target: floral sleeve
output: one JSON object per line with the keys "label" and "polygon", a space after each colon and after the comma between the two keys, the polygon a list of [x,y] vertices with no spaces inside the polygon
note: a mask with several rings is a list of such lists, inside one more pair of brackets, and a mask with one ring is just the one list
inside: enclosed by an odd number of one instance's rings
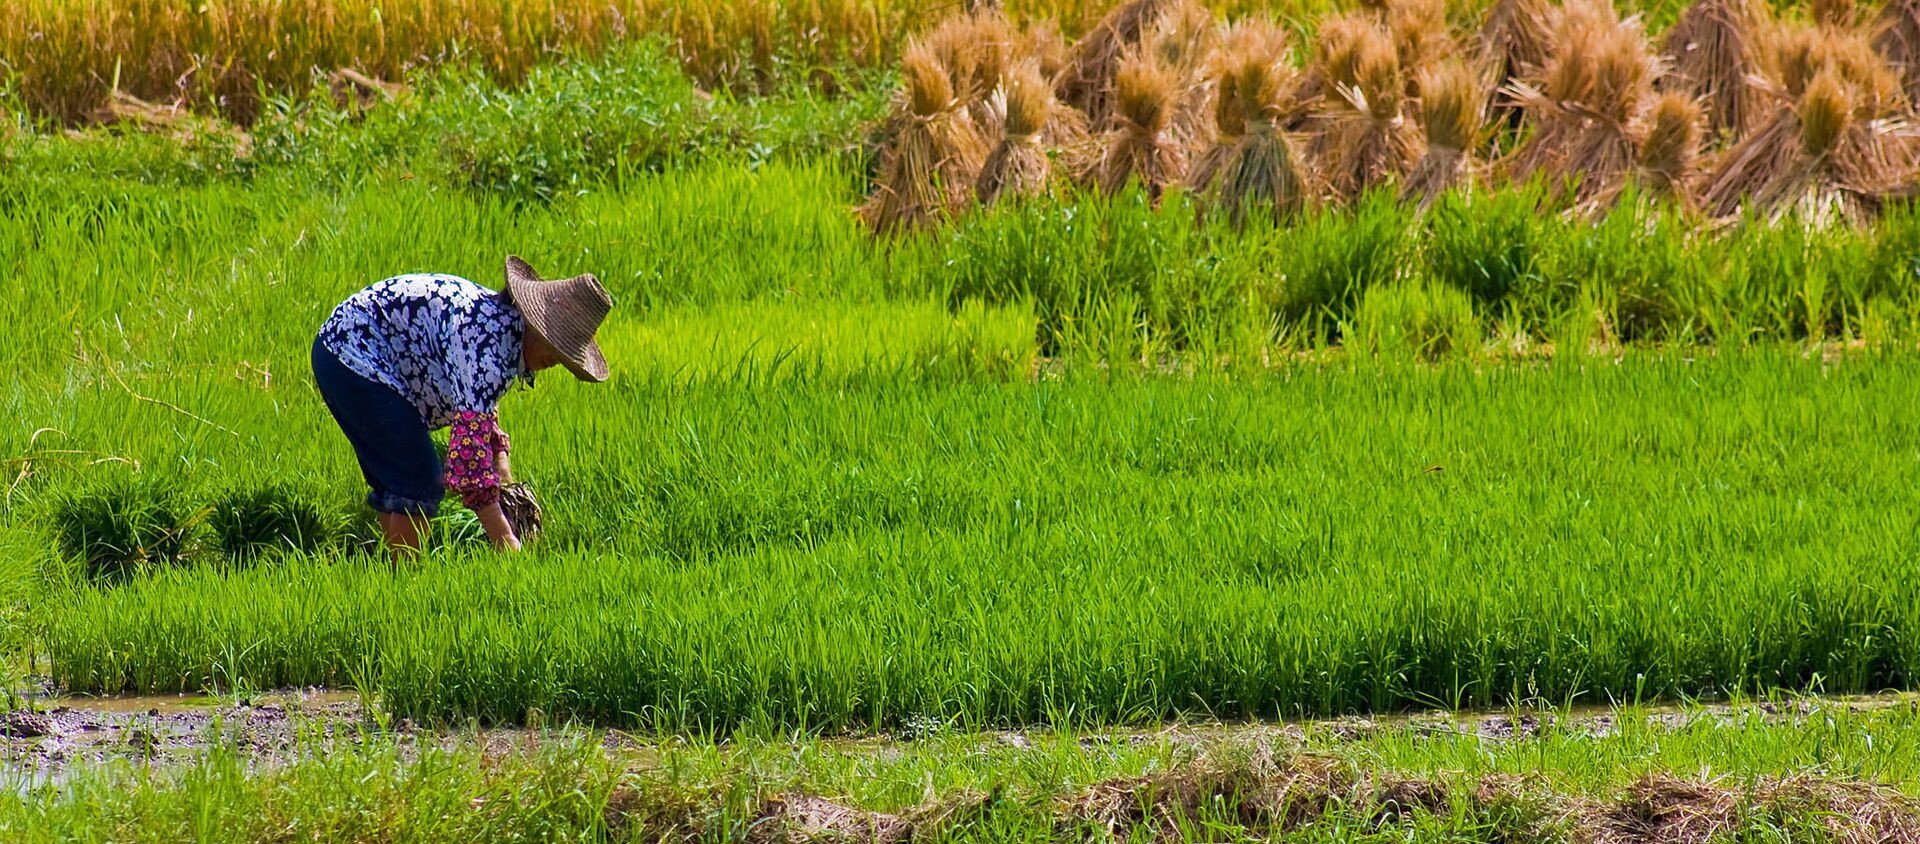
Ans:
{"label": "floral sleeve", "polygon": [[496,414],[460,410],[451,426],[446,468],[446,486],[460,494],[467,508],[476,509],[495,503],[499,500],[500,479],[496,471],[497,455],[508,453],[510,444],[506,434],[499,429]]}

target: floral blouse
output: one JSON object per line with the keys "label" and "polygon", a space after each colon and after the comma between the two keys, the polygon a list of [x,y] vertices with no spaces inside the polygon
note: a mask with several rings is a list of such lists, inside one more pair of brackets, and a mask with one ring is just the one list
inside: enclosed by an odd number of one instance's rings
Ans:
{"label": "floral blouse", "polygon": [[410,274],[387,279],[359,291],[337,307],[320,331],[321,342],[351,371],[392,388],[414,406],[429,429],[451,427],[445,481],[473,509],[497,502],[500,480],[496,468],[497,457],[508,452],[509,440],[497,423],[497,403],[516,379],[531,381],[521,356],[525,322],[520,312],[500,294],[462,278],[439,274]]}

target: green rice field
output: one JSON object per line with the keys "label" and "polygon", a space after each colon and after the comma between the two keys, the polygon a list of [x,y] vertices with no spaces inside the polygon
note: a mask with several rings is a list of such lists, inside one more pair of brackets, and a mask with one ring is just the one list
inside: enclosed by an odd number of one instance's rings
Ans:
{"label": "green rice field", "polygon": [[[1718,218],[1629,184],[1604,214],[1572,208],[1547,182],[1463,184],[1424,207],[1384,188],[1286,215],[1228,219],[1201,190],[1069,186],[881,235],[857,211],[883,180],[899,95],[892,41],[922,3],[880,3],[867,52],[828,68],[771,63],[755,84],[708,85],[740,70],[684,16],[668,39],[563,33],[579,53],[543,53],[535,31],[489,62],[448,55],[394,65],[407,91],[376,104],[338,101],[323,77],[263,65],[192,83],[202,97],[253,73],[252,99],[102,126],[75,119],[86,78],[30,93],[6,55],[33,32],[0,25],[0,342],[0,780],[0,839],[27,841],[1919,841],[1920,433],[1920,207],[1889,191],[1863,219]],[[420,558],[396,562],[382,549],[352,452],[314,390],[307,350],[336,302],[400,272],[447,272],[497,288],[508,253],[552,276],[594,272],[617,302],[599,337],[614,372],[604,385],[548,374],[501,402],[516,474],[540,491],[546,529],[519,554],[492,551],[474,516],[449,499]],[[101,752],[29,733],[21,717],[135,710]],[[217,708],[188,754],[139,731],[149,702],[154,725],[180,706]],[[303,693],[339,705],[269,741],[253,716]],[[74,52],[40,57],[39,75],[115,46],[69,30]],[[202,38],[234,46],[232,9]],[[38,0],[35,14],[68,22],[59,0]],[[415,33],[435,45],[465,29]]]}
{"label": "green rice field", "polygon": [[[1443,706],[1629,701],[1785,688],[1851,692],[1910,687],[1920,661],[1910,469],[1920,450],[1901,401],[1920,379],[1911,354],[1888,348],[1814,353],[1789,343],[1502,359],[1469,349],[1432,364],[1415,355],[1262,345],[1267,363],[1117,365],[1076,352],[1039,357],[1032,300],[947,304],[947,291],[900,289],[911,251],[881,252],[835,212],[832,171],[775,168],[754,174],[698,169],[554,210],[497,211],[420,186],[290,196],[262,188],[126,192],[111,219],[18,204],[7,262],[42,280],[8,303],[5,356],[22,375],[9,390],[0,449],[13,456],[7,547],[46,584],[21,612],[35,659],[61,687],[89,694],[314,685],[368,688],[397,712],[424,719],[520,722],[530,711],[612,725],[719,731],[746,724],[838,730],[933,716],[981,726],[1137,723],[1181,714],[1262,717]],[[602,338],[619,373],[598,389],[549,379],[503,405],[521,469],[551,501],[551,530],[530,554],[506,558],[457,544],[398,571],[361,548],[353,459],[308,385],[306,340],[333,302],[382,273],[434,266],[493,282],[494,258],[521,241],[543,266],[586,269],[597,253],[623,309]],[[119,519],[162,518],[177,534],[128,578],[101,580],[84,558],[89,500],[147,504]],[[308,519],[308,535],[267,535],[265,554],[238,560],[208,508],[263,488]]]}

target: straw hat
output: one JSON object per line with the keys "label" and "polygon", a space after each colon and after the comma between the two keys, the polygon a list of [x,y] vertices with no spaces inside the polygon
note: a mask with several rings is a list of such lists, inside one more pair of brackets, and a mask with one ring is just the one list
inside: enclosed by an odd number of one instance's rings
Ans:
{"label": "straw hat", "polygon": [[582,381],[601,382],[608,378],[608,365],[593,336],[612,306],[612,300],[594,275],[586,274],[563,280],[545,280],[521,258],[508,255],[505,266],[505,294],[522,313],[528,329],[541,338],[558,354],[566,368]]}

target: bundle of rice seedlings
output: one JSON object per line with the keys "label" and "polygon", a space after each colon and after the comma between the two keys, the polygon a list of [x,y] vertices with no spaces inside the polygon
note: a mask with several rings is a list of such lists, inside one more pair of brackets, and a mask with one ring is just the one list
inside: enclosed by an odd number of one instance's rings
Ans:
{"label": "bundle of rice seedlings", "polygon": [[1427,149],[1418,164],[1402,184],[1401,197],[1403,201],[1416,201],[1423,210],[1446,191],[1470,180],[1473,166],[1471,151],[1477,147],[1483,119],[1484,96],[1479,89],[1477,75],[1462,62],[1455,61],[1441,64],[1419,74],[1419,113]]}
{"label": "bundle of rice seedlings", "polygon": [[1910,103],[1920,104],[1920,0],[1888,0],[1881,10],[1875,23],[1872,38],[1873,47],[1901,76]]}
{"label": "bundle of rice seedlings", "polygon": [[1877,212],[1881,195],[1910,176],[1916,160],[1915,140],[1905,131],[1906,99],[1899,77],[1877,57],[1863,40],[1828,31],[1815,37],[1788,31],[1777,36],[1774,74],[1768,90],[1780,104],[1765,124],[1730,150],[1713,173],[1704,196],[1709,213],[1719,216],[1738,214],[1743,202],[1771,220],[1793,215],[1816,226],[1863,221]]}
{"label": "bundle of rice seedlings", "polygon": [[1051,88],[1045,81],[1037,62],[1029,60],[1013,70],[993,99],[1002,113],[1000,141],[987,156],[975,185],[977,197],[982,204],[991,206],[1004,197],[1029,197],[1045,193],[1052,165],[1041,140],[1041,133],[1047,126],[1056,107]]}
{"label": "bundle of rice seedlings", "polygon": [[1697,100],[1684,94],[1670,91],[1658,97],[1644,121],[1639,142],[1638,172],[1641,185],[1653,196],[1675,202],[1686,209],[1695,206],[1692,190],[1699,150],[1706,121],[1706,111]]}
{"label": "bundle of rice seedlings", "polygon": [[1704,102],[1707,131],[1716,137],[1742,135],[1751,127],[1759,107],[1758,94],[1751,81],[1760,71],[1757,37],[1768,22],[1767,6],[1759,0],[1699,0],[1685,10],[1663,40],[1662,55],[1669,66],[1661,87]]}
{"label": "bundle of rice seedlings", "polygon": [[901,59],[904,89],[898,106],[898,128],[881,154],[881,169],[873,194],[859,212],[870,227],[881,233],[931,224],[943,218],[965,202],[986,152],[985,144],[961,102],[956,99],[951,77],[925,43],[910,43]]}
{"label": "bundle of rice seedlings", "polygon": [[1518,181],[1544,175],[1576,205],[1589,205],[1616,193],[1631,174],[1637,158],[1630,125],[1652,101],[1657,65],[1637,22],[1620,20],[1607,0],[1583,0],[1566,4],[1546,67],[1534,84],[1517,83],[1509,88],[1536,123],[1536,129],[1512,155],[1508,172]]}
{"label": "bundle of rice seedlings", "polygon": [[1516,121],[1521,113],[1518,106],[1504,100],[1504,92],[1513,83],[1537,74],[1547,63],[1549,48],[1558,19],[1557,9],[1546,0],[1499,0],[1491,9],[1478,34],[1476,56],[1482,75],[1481,89],[1487,98],[1487,107],[1498,111],[1503,120]]}
{"label": "bundle of rice seedlings", "polygon": [[1116,71],[1114,95],[1114,127],[1106,133],[1085,180],[1107,194],[1116,193],[1131,180],[1137,178],[1155,200],[1183,169],[1182,149],[1168,133],[1182,87],[1182,75],[1152,51],[1129,51]]}
{"label": "bundle of rice seedlings", "polygon": [[1225,207],[1233,224],[1241,225],[1252,210],[1265,207],[1279,219],[1297,214],[1311,202],[1309,175],[1296,139],[1284,127],[1299,103],[1291,95],[1299,81],[1289,62],[1285,31],[1270,21],[1255,19],[1233,27],[1213,67],[1217,98],[1217,141],[1196,166],[1190,180],[1196,190],[1204,191],[1212,204]]}
{"label": "bundle of rice seedlings", "polygon": [[1057,100],[1086,114],[1090,127],[1105,128],[1110,118],[1117,70],[1124,54],[1139,47],[1146,31],[1181,0],[1128,0],[1107,14],[1071,48],[1065,65],[1053,79]]}
{"label": "bundle of rice seedlings", "polygon": [[1354,43],[1352,54],[1352,84],[1338,86],[1342,102],[1321,141],[1326,155],[1322,169],[1333,196],[1347,202],[1385,181],[1406,174],[1420,157],[1420,141],[1414,126],[1403,117],[1404,88],[1398,54],[1384,32],[1370,28]]}

